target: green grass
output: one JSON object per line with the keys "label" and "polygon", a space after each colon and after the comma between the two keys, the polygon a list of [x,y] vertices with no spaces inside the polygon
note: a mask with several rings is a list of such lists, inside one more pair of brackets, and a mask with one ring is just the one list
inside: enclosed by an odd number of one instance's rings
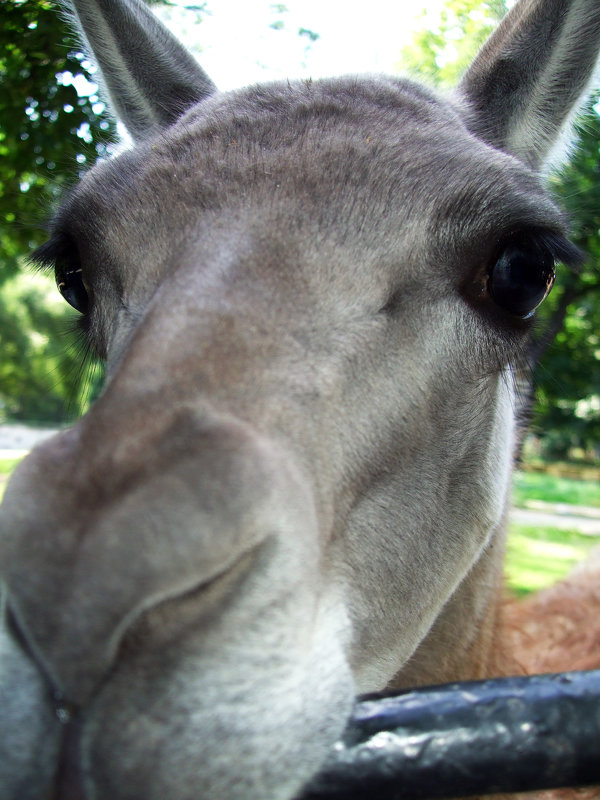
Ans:
{"label": "green grass", "polygon": [[[600,539],[582,534],[575,530],[567,530],[548,527],[537,527],[518,524],[512,524],[509,531],[505,571],[509,588],[518,595],[523,595],[549,586],[565,577],[578,562],[585,558],[591,549],[600,544]],[[513,488],[513,504],[517,507],[525,507],[528,500],[536,500],[548,503],[600,507],[600,486],[597,481],[558,477],[545,473],[519,471],[514,475]]]}
{"label": "green grass", "polygon": [[520,596],[549,586],[565,577],[577,563],[586,557],[592,548],[600,544],[597,538],[581,534],[575,531],[552,528],[542,528],[513,524],[510,528],[508,537],[505,569],[507,584],[511,591]]}
{"label": "green grass", "polygon": [[600,484],[596,481],[557,477],[543,473],[518,471],[515,475],[513,486],[513,501],[515,506],[522,507],[526,500],[534,499],[552,503],[561,503],[600,507]]}
{"label": "green grass", "polygon": [[0,477],[7,477],[13,470],[17,465],[21,459],[20,457],[18,458],[0,459]]}
{"label": "green grass", "polygon": [[9,475],[17,465],[22,458],[0,459],[0,500],[2,499],[6,483]]}

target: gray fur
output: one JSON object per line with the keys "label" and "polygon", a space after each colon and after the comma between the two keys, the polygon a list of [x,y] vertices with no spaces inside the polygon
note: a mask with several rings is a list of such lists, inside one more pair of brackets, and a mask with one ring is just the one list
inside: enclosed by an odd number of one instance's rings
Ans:
{"label": "gray fur", "polygon": [[[531,326],[500,309],[488,290],[488,272],[514,233],[560,238],[565,223],[532,168],[559,133],[548,64],[568,82],[563,103],[577,99],[593,68],[592,44],[581,47],[581,66],[560,71],[565,42],[530,30],[528,13],[561,22],[565,30],[594,32],[596,52],[600,3],[522,1],[501,29],[502,48],[529,36],[518,103],[500,96],[490,81],[496,38],[449,101],[408,81],[373,77],[262,86],[225,94],[215,94],[194,66],[188,92],[201,100],[174,121],[157,113],[153,87],[166,84],[158,75],[131,78],[142,95],[127,121],[139,141],[133,149],[93,168],[66,200],[54,223],[53,243],[41,255],[76,251],[92,301],[89,340],[107,358],[108,378],[102,397],[81,422],[35,449],[10,479],[0,517],[0,568],[6,605],[0,637],[2,693],[9,710],[0,721],[0,773],[4,800],[83,797],[87,800],[292,800],[344,728],[355,692],[487,674],[502,576],[502,548],[515,433],[515,372]],[[137,1],[77,2],[79,14],[117,26],[98,37],[82,22],[112,93],[125,83],[126,100],[113,100],[117,111],[130,103],[130,77],[118,81],[131,22],[141,16],[153,44],[166,36]],[[551,122],[533,116],[541,135],[514,135],[545,91]],[[46,743],[35,764],[13,743],[15,727],[29,750]]]}

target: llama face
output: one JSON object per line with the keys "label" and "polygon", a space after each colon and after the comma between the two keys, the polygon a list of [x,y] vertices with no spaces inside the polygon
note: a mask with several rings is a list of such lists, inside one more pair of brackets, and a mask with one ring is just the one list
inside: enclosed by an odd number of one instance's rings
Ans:
{"label": "llama face", "polygon": [[[402,681],[472,676],[479,670],[500,580],[502,533],[514,430],[513,370],[522,357],[533,312],[551,284],[554,259],[575,259],[558,213],[532,169],[543,149],[539,137],[505,136],[521,106],[506,102],[508,119],[484,125],[478,108],[485,85],[495,106],[507,32],[516,24],[520,42],[542,5],[520,4],[464,81],[462,93],[446,101],[408,81],[370,78],[275,85],[220,95],[175,43],[167,39],[164,81],[144,68],[167,37],[140,2],[77,5],[81,25],[102,62],[105,79],[138,142],[133,149],[93,169],[66,200],[37,259],[54,268],[62,295],[80,310],[91,345],[108,361],[108,383],[96,407],[74,427],[36,449],[14,475],[3,508],[0,560],[7,605],[2,680],[7,689],[7,731],[26,713],[25,748],[6,738],[0,776],[11,797],[47,795],[53,785],[66,796],[133,798],[292,798],[317,769],[344,726],[355,694]],[[125,23],[144,39],[144,53],[123,86],[122,38]],[[554,21],[571,35],[584,18],[583,4],[564,17],[557,2]],[[189,71],[189,82],[173,85],[174,64]],[[489,48],[499,48],[495,71],[490,71]],[[522,92],[539,86],[531,75]],[[27,753],[42,753],[33,766]]]}

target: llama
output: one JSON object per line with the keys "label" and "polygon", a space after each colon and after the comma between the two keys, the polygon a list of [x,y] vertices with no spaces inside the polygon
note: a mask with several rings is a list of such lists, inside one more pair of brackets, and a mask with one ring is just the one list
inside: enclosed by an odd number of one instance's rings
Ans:
{"label": "llama", "polygon": [[408,80],[373,76],[263,85],[223,94],[140,0],[73,0],[73,15],[98,66],[113,109],[132,134],[133,147],[87,172],[56,213],[50,238],[34,259],[54,271],[62,296],[78,310],[91,347],[107,362],[107,382],[99,401],[76,425],[37,447],[15,472],[7,488],[0,518],[0,571],[2,591],[0,784],[3,799],[290,800],[300,793],[345,728],[356,693],[494,674],[502,588],[502,552],[516,425],[516,374],[536,310],[552,286],[555,262],[576,263],[580,254],[567,240],[563,215],[544,190],[540,175],[591,80],[600,44],[599,0],[519,0],[482,50],[453,94],[445,98]]}

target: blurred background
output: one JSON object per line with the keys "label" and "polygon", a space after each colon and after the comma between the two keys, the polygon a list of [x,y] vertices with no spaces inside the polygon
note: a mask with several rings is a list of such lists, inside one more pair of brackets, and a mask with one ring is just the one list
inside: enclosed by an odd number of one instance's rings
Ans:
{"label": "blurred background", "polygon": [[[37,439],[81,416],[102,388],[102,365],[94,362],[74,332],[74,312],[63,302],[51,278],[35,271],[27,262],[28,253],[45,240],[45,227],[60,196],[99,158],[110,156],[123,132],[117,129],[99,93],[92,64],[86,59],[51,0],[0,0],[0,435],[0,495],[10,471]],[[578,144],[568,161],[548,178],[571,222],[572,240],[587,254],[582,269],[576,272],[560,268],[555,289],[539,313],[529,356],[525,414],[530,421],[516,473],[507,576],[511,590],[520,596],[555,582],[599,543],[600,523],[600,105],[598,95],[588,104],[577,126]],[[373,0],[366,6],[334,0],[287,0],[282,4],[263,0],[207,0],[201,3],[155,0],[152,8],[196,54],[219,88],[227,89],[258,81],[362,72],[384,72],[418,77],[442,89],[452,86],[512,2],[505,0],[412,0],[411,4]]]}

